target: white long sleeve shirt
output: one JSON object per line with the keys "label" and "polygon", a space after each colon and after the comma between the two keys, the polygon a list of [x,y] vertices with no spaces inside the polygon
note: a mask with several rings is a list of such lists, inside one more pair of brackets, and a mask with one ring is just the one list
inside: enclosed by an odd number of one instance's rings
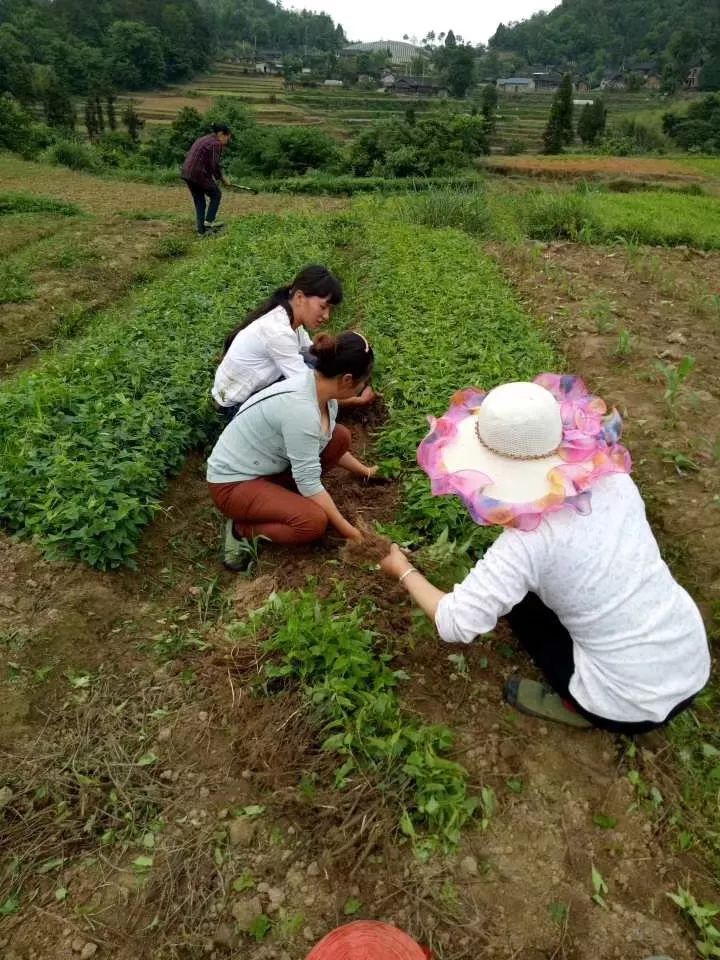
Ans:
{"label": "white long sleeve shirt", "polygon": [[675,706],[701,689],[709,678],[710,659],[704,625],[695,603],[671,575],[647,521],[641,495],[629,475],[617,474],[602,478],[592,490],[592,514],[583,517],[570,508],[548,515],[534,531],[505,530],[462,583],[440,601],[435,618],[438,631],[444,641],[466,643],[493,629],[499,617],[505,615],[531,591],[556,614],[573,639],[575,671],[568,688],[584,709],[607,719],[630,722],[663,721]]}
{"label": "white long sleeve shirt", "polygon": [[254,321],[238,333],[216,371],[212,395],[220,406],[228,407],[243,403],[252,395],[283,377],[287,379],[307,369],[300,350],[311,346],[312,342],[304,327],[292,328],[287,311],[281,305]]}

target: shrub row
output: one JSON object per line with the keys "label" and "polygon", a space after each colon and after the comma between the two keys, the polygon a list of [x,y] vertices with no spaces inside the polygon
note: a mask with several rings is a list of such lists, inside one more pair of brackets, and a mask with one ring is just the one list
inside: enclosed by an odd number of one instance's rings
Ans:
{"label": "shrub row", "polygon": [[445,187],[467,188],[480,184],[483,180],[475,173],[470,172],[462,175],[450,177],[383,177],[379,176],[357,177],[349,175],[335,175],[324,173],[309,173],[303,177],[280,178],[243,178],[242,183],[260,192],[341,196],[371,193],[388,194],[422,192]]}
{"label": "shrub row", "polygon": [[129,315],[102,315],[86,336],[40,362],[30,371],[0,386],[0,521],[7,530],[35,538],[47,555],[74,557],[102,569],[131,563],[142,529],[157,511],[169,474],[179,468],[186,452],[216,428],[208,393],[212,372],[225,333],[280,280],[293,274],[305,261],[328,259],[328,242],[318,220],[264,216],[242,219],[227,238],[215,241],[204,258],[183,262],[165,279],[146,290]]}

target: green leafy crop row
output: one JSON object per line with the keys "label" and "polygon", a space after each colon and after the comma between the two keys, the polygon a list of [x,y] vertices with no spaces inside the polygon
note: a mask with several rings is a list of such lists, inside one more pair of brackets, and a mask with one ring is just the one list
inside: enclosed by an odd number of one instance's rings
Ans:
{"label": "green leafy crop row", "polygon": [[460,839],[460,829],[478,807],[479,799],[468,795],[466,769],[445,757],[452,746],[452,734],[445,726],[423,725],[400,711],[396,686],[407,675],[390,667],[391,653],[377,653],[374,648],[379,639],[367,626],[370,609],[366,603],[349,610],[347,600],[340,592],[321,602],[313,590],[275,594],[246,624],[234,625],[233,636],[265,636],[261,647],[267,656],[262,673],[268,691],[299,683],[305,707],[314,717],[324,738],[322,749],[343,759],[335,774],[335,785],[342,788],[359,775],[371,775],[382,790],[395,797],[401,809],[399,828],[415,842],[418,852],[428,854],[434,847],[453,848]]}
{"label": "green leafy crop row", "polygon": [[10,531],[35,538],[47,554],[75,557],[101,569],[130,563],[143,527],[157,511],[168,474],[178,469],[187,450],[202,440],[215,422],[209,399],[212,371],[225,335],[268,292],[308,261],[328,259],[328,242],[320,221],[266,216],[242,219],[227,237],[202,250],[205,256],[178,265],[167,278],[146,290],[130,313],[103,315],[88,334],[62,351],[47,356],[29,372],[0,386],[0,522]]}
{"label": "green leafy crop row", "polygon": [[523,312],[496,265],[484,253],[480,244],[458,229],[429,229],[366,219],[348,236],[353,258],[353,288],[348,293],[348,300],[360,303],[363,327],[375,349],[377,378],[388,412],[388,420],[377,441],[378,453],[388,466],[406,474],[401,522],[408,539],[434,539],[447,527],[453,537],[464,537],[474,528],[458,499],[432,497],[427,479],[414,465],[417,445],[428,429],[427,415],[441,416],[455,391],[473,385],[489,388],[503,381],[531,378],[541,371],[557,368],[557,358],[535,323]]}

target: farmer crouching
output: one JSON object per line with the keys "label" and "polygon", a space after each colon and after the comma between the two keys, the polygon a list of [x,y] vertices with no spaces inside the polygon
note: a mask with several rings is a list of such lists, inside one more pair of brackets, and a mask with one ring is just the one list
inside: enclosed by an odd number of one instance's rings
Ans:
{"label": "farmer crouching", "polygon": [[418,462],[430,478],[434,494],[460,496],[476,523],[506,528],[462,583],[446,594],[431,585],[394,544],[381,569],[397,578],[435,624],[442,640],[464,644],[494,629],[498,617],[505,615],[519,641],[543,673],[550,687],[514,676],[505,687],[506,699],[524,713],[578,727],[593,726],[629,735],[647,732],[687,709],[709,678],[710,661],[704,626],[697,607],[666,567],[646,518],[643,500],[630,477],[630,455],[618,442],[622,422],[616,412],[605,418],[605,403],[589,394],[579,378],[544,373],[532,383],[508,383],[486,393],[471,389],[456,395],[448,413],[435,423],[418,450]]}
{"label": "farmer crouching", "polygon": [[347,540],[362,540],[361,532],[343,516],[322,484],[321,475],[337,465],[358,476],[371,479],[378,469],[364,465],[350,453],[350,431],[336,422],[338,401],[362,394],[372,373],[373,351],[363,335],[349,330],[335,337],[325,334],[318,335],[309,351],[313,366],[250,397],[223,431],[208,460],[207,478],[212,499],[227,519],[224,544],[224,564],[231,570],[245,569],[252,552],[248,548],[248,539],[262,537],[281,544],[300,544],[320,539],[329,523]]}

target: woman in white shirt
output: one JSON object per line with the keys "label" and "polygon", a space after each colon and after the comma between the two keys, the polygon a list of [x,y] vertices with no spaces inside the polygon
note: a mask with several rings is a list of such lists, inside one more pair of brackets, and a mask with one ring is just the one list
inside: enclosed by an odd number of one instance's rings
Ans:
{"label": "woman in white shirt", "polygon": [[[339,280],[324,266],[311,265],[304,268],[291,283],[279,288],[263,303],[252,311],[226,338],[223,358],[216,372],[212,393],[216,405],[229,421],[248,398],[274,382],[302,373],[307,369],[305,358],[312,342],[308,332],[317,330],[329,320],[333,307],[342,302],[342,287]],[[346,405],[362,405],[370,402],[375,395],[368,386],[361,396],[348,401]]]}
{"label": "woman in white shirt", "polygon": [[475,521],[482,525],[499,524],[507,527],[461,584],[445,594],[427,581],[395,545],[381,565],[386,573],[396,576],[437,627],[444,641],[464,644],[493,629],[499,616],[506,616],[519,641],[540,668],[550,686],[515,677],[506,685],[505,698],[523,712],[578,727],[593,726],[633,735],[661,726],[689,705],[709,679],[710,659],[704,626],[698,608],[664,563],[646,518],[643,501],[630,476],[630,455],[618,442],[622,422],[615,411],[607,418],[605,403],[589,394],[579,378],[544,373],[532,383],[509,383],[486,393],[470,389],[455,395],[450,411],[436,422],[418,450],[418,462],[429,475],[434,493],[460,495]]}

